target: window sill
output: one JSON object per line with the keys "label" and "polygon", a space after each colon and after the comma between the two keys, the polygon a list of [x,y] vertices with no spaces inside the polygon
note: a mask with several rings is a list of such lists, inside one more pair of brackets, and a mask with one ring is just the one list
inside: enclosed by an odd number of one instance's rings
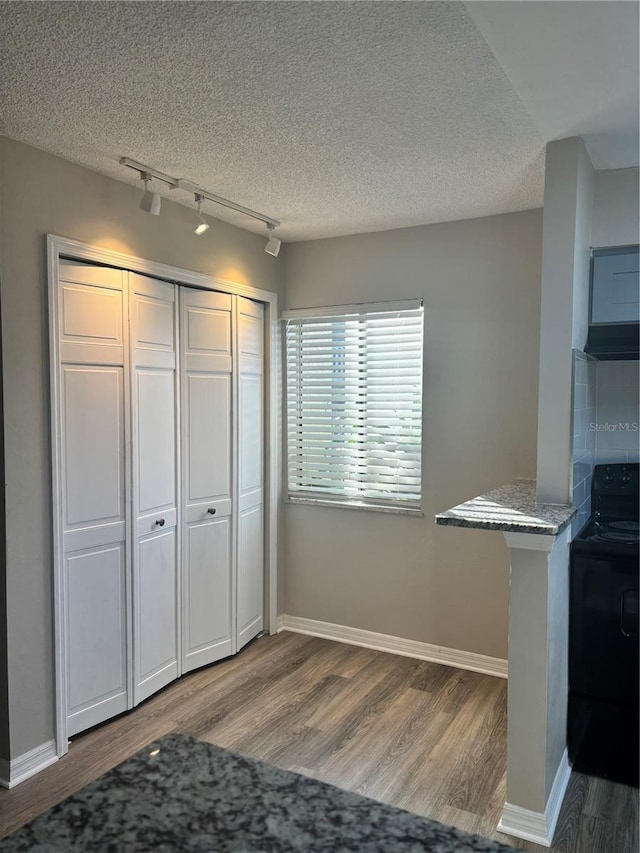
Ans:
{"label": "window sill", "polygon": [[335,508],[386,513],[391,514],[424,517],[424,513],[421,509],[415,508],[405,508],[401,507],[359,503],[335,500],[325,500],[314,498],[309,498],[287,497],[284,503],[289,504],[328,507]]}

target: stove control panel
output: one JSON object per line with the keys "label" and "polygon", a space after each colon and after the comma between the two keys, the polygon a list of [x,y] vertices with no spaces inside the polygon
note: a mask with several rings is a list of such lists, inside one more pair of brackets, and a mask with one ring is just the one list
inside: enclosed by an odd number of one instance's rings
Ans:
{"label": "stove control panel", "polygon": [[610,463],[595,466],[593,478],[593,489],[595,493],[604,493],[614,495],[638,495],[639,487],[639,463]]}

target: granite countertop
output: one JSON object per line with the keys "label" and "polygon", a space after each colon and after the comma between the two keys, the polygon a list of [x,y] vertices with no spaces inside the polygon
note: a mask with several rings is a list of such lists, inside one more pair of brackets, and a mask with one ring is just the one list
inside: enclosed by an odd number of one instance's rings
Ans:
{"label": "granite countertop", "polygon": [[536,502],[536,484],[534,480],[516,480],[511,483],[474,498],[436,515],[436,523],[440,525],[513,532],[529,533],[555,536],[565,529],[577,511],[575,507],[568,505],[541,504]]}
{"label": "granite countertop", "polygon": [[1,853],[86,853],[90,850],[117,853],[277,853],[487,853],[518,853],[515,849],[332,786],[175,733],[162,738],[0,842]]}

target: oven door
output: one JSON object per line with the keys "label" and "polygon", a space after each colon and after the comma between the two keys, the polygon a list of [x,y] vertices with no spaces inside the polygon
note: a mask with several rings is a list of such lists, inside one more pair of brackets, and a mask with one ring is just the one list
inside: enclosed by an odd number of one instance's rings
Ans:
{"label": "oven door", "polygon": [[607,701],[637,706],[639,689],[638,618],[638,559],[597,556],[572,553],[570,577],[569,685],[572,693]]}
{"label": "oven door", "polygon": [[580,549],[572,549],[570,576],[569,694],[567,728],[569,759],[574,770],[638,787],[638,573],[636,557],[620,559],[610,556],[580,553]]}

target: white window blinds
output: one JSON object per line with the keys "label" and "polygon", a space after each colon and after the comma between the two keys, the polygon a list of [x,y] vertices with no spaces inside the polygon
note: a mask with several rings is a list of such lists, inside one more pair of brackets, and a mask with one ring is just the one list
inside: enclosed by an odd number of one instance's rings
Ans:
{"label": "white window blinds", "polygon": [[326,500],[365,506],[420,508],[421,488],[423,309],[419,301],[286,312],[286,366],[288,477],[289,496],[295,499]]}

